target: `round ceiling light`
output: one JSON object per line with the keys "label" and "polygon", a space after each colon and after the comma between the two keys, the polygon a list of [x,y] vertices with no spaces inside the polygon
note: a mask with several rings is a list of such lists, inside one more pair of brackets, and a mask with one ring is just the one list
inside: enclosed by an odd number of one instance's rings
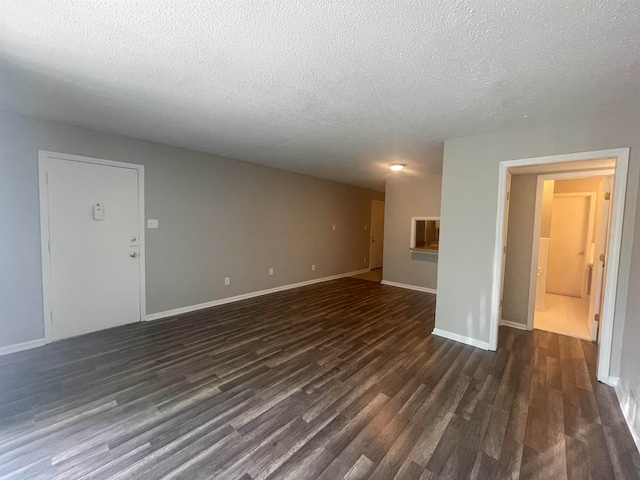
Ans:
{"label": "round ceiling light", "polygon": [[404,168],[404,164],[396,163],[392,164],[391,164],[389,168],[394,171],[398,171],[403,169]]}

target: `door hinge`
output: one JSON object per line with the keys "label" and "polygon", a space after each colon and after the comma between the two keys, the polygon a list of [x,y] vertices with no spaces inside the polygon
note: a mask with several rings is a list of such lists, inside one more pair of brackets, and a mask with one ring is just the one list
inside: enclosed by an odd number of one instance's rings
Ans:
{"label": "door hinge", "polygon": [[506,254],[507,250],[507,248],[505,245],[503,248],[503,254]]}
{"label": "door hinge", "polygon": [[51,243],[52,242],[48,241],[48,251],[50,255],[51,252]]}
{"label": "door hinge", "polygon": [[47,185],[49,184],[48,179],[48,172],[45,172],[45,181]]}
{"label": "door hinge", "polygon": [[507,192],[507,200],[510,200],[510,192]]}
{"label": "door hinge", "polygon": [[51,309],[50,311],[50,322],[52,325],[53,321],[53,313]]}
{"label": "door hinge", "polygon": [[604,263],[606,258],[605,254],[601,254],[599,257],[599,260],[603,263]]}
{"label": "door hinge", "polygon": [[503,305],[503,301],[501,298],[500,303],[500,307],[504,306]]}
{"label": "door hinge", "polygon": [[594,319],[595,322],[599,322],[600,320],[600,314],[595,314]]}
{"label": "door hinge", "polygon": [[611,196],[611,193],[610,192],[606,192],[604,196],[605,201],[606,200],[610,200]]}

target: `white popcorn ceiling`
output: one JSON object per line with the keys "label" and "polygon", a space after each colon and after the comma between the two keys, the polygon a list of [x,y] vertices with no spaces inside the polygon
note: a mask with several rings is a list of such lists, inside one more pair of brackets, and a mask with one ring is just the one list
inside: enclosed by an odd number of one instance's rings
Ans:
{"label": "white popcorn ceiling", "polygon": [[405,162],[408,167],[401,175],[440,171],[443,139],[629,107],[640,102],[640,0],[431,0],[401,2],[397,0],[242,0],[208,1],[163,0],[127,1],[0,0],[0,108],[106,131],[241,159],[351,184],[383,189],[390,162]]}

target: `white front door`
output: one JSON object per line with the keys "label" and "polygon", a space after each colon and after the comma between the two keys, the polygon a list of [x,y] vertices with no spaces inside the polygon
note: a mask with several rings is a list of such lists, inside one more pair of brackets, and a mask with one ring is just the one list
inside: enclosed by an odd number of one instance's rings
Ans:
{"label": "white front door", "polygon": [[45,294],[50,311],[45,313],[45,322],[51,322],[49,340],[57,340],[139,321],[141,317],[140,216],[138,189],[138,169],[46,157],[41,159],[40,168],[46,179],[41,204],[48,214],[49,254],[42,262],[49,261],[49,284],[47,289],[45,274]]}
{"label": "white front door", "polygon": [[373,201],[372,204],[371,227],[371,234],[370,265],[371,269],[381,268],[383,260],[384,225],[384,202],[378,201]]}

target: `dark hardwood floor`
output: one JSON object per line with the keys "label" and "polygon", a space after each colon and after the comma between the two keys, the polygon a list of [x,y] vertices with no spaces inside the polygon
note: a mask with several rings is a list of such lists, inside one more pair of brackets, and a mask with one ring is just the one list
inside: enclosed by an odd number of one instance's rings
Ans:
{"label": "dark hardwood floor", "polygon": [[596,345],[546,332],[501,329],[499,352],[487,352],[430,335],[434,322],[435,296],[355,279],[342,279],[192,313],[171,319],[131,325],[92,334],[0,358],[0,478],[227,479],[498,479],[502,478],[577,479],[639,479],[640,459],[612,389],[595,381]]}

